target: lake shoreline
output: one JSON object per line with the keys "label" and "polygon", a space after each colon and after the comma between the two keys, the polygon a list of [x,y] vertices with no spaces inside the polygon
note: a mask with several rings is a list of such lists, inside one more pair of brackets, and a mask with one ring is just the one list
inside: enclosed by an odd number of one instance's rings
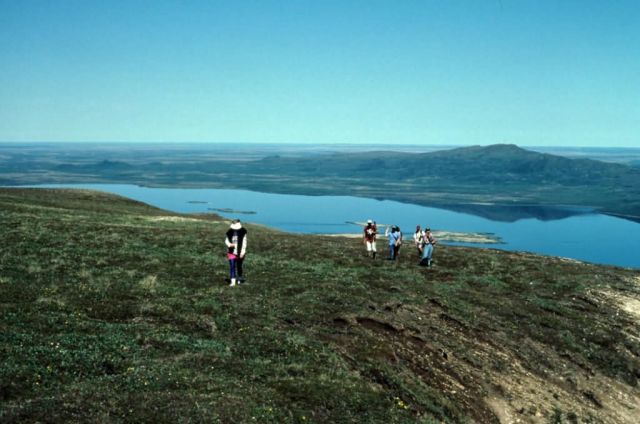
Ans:
{"label": "lake shoreline", "polygon": [[[458,232],[440,230],[431,232],[438,242],[443,242],[481,244],[506,244],[497,236],[485,233]],[[324,233],[322,234],[314,234],[319,236],[334,237],[341,237],[353,239],[361,238],[364,236],[359,233]],[[406,237],[412,237],[412,234],[405,234],[405,243],[413,241]],[[388,237],[380,234],[378,238],[386,240]]]}
{"label": "lake shoreline", "polygon": [[[623,267],[640,268],[636,252],[640,250],[640,226],[637,222],[603,213],[571,215],[556,213],[558,209],[542,210],[537,219],[530,212],[525,220],[514,215],[508,221],[491,219],[467,213],[388,200],[350,196],[324,196],[288,195],[230,189],[198,189],[152,188],[123,184],[97,184],[65,185],[54,184],[29,186],[33,188],[86,189],[110,192],[169,211],[184,214],[206,214],[210,205],[219,205],[229,212],[217,212],[224,219],[239,218],[238,211],[253,211],[257,214],[245,215],[242,220],[251,225],[262,225],[288,233],[329,235],[361,238],[362,224],[368,219],[377,220],[381,235],[384,233],[383,224],[395,224],[404,230],[406,245],[413,244],[412,235],[417,224],[434,229],[436,238],[444,244],[525,252],[568,258],[599,264]],[[590,234],[605,234],[597,245],[592,242]]]}

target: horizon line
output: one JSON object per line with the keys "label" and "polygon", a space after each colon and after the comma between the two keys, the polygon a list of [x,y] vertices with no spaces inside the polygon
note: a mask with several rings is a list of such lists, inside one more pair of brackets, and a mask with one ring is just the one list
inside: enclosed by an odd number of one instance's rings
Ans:
{"label": "horizon line", "polygon": [[506,141],[482,144],[477,143],[463,144],[440,144],[418,143],[400,143],[378,142],[294,142],[290,141],[272,142],[246,141],[135,141],[131,140],[125,141],[121,140],[99,141],[93,140],[73,141],[69,140],[63,141],[57,140],[53,141],[33,140],[26,141],[10,140],[0,140],[0,144],[101,144],[136,144],[140,145],[144,144],[155,145],[212,145],[216,144],[231,145],[272,145],[313,146],[384,146],[388,148],[399,147],[460,147],[481,146],[504,145],[515,145],[521,147],[541,148],[550,149],[575,148],[600,149],[640,149],[640,146],[635,147],[627,146],[615,146],[565,145],[544,145],[511,143]]}

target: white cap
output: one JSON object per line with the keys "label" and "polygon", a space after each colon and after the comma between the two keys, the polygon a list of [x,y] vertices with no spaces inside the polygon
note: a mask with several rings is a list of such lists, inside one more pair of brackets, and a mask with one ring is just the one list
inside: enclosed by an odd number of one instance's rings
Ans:
{"label": "white cap", "polygon": [[369,224],[373,222],[370,218],[369,220],[368,218],[367,223],[369,223]]}

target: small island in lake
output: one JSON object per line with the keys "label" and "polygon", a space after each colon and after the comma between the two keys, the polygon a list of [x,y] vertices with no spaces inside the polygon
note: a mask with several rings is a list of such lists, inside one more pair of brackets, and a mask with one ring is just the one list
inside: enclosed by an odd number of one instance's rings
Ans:
{"label": "small island in lake", "polygon": [[[504,243],[499,236],[492,233],[474,232],[457,232],[442,230],[433,230],[432,233],[437,241],[459,243],[501,244]],[[384,229],[391,226],[390,224],[382,224],[378,223],[377,225],[380,236],[384,237],[385,230]],[[358,233],[359,234],[323,234],[326,235],[330,235],[350,237],[353,238],[362,237],[362,234]],[[366,222],[346,221],[346,223],[352,224],[360,226],[365,226]]]}
{"label": "small island in lake", "polygon": [[479,233],[473,232],[469,233],[461,232],[454,232],[441,230],[437,230],[432,232],[435,238],[439,241],[447,242],[466,243],[496,244],[504,244],[501,238],[491,233]]}
{"label": "small island in lake", "polygon": [[257,212],[253,211],[246,211],[236,210],[229,208],[208,208],[208,210],[224,213],[234,214],[253,215],[257,214]]}

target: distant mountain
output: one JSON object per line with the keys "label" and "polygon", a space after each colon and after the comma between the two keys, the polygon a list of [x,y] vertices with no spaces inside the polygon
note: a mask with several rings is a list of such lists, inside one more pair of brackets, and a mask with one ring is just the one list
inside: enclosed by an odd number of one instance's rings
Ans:
{"label": "distant mountain", "polygon": [[[598,209],[603,212],[627,216],[633,219],[640,217],[640,169],[624,164],[603,162],[589,159],[576,159],[525,150],[515,145],[500,144],[488,146],[473,146],[420,154],[389,152],[370,152],[358,154],[340,154],[311,158],[293,158],[267,157],[250,165],[255,174],[296,176],[299,184],[307,178],[312,188],[320,180],[330,180],[344,193],[380,198],[388,198],[461,210],[485,210],[484,216],[496,215],[496,211],[489,211],[485,205],[555,206],[567,205]],[[507,220],[511,220],[515,216],[512,212]]]}
{"label": "distant mountain", "polygon": [[327,176],[388,178],[393,180],[424,177],[451,178],[465,182],[479,182],[509,184],[527,182],[533,184],[551,183],[570,184],[600,183],[604,180],[615,179],[640,178],[640,172],[622,164],[608,163],[587,159],[571,159],[564,157],[529,151],[513,145],[499,144],[485,147],[474,146],[421,154],[386,152],[371,152],[360,154],[338,154],[330,156],[311,158],[291,158],[269,157],[257,162],[254,168],[259,172],[280,172],[292,174],[306,174],[311,173]]}
{"label": "distant mountain", "polygon": [[[149,152],[149,160],[138,154],[110,152],[108,156],[102,158],[99,151],[92,151],[86,158],[70,158],[62,152],[52,151],[31,154],[21,151],[11,156],[0,157],[0,184],[10,185],[52,183],[107,183],[112,182],[171,187],[205,187],[247,189],[264,192],[315,195],[345,195],[394,200],[470,212],[493,219],[512,220],[531,217],[542,219],[587,211],[592,209],[640,221],[640,168],[625,164],[567,157],[531,151],[507,143],[489,146],[475,146],[421,153],[378,151],[310,155],[293,157],[274,155],[254,160],[252,155],[219,158],[196,150],[189,155],[178,156],[170,149],[157,148]],[[537,207],[555,207],[551,212]]]}

